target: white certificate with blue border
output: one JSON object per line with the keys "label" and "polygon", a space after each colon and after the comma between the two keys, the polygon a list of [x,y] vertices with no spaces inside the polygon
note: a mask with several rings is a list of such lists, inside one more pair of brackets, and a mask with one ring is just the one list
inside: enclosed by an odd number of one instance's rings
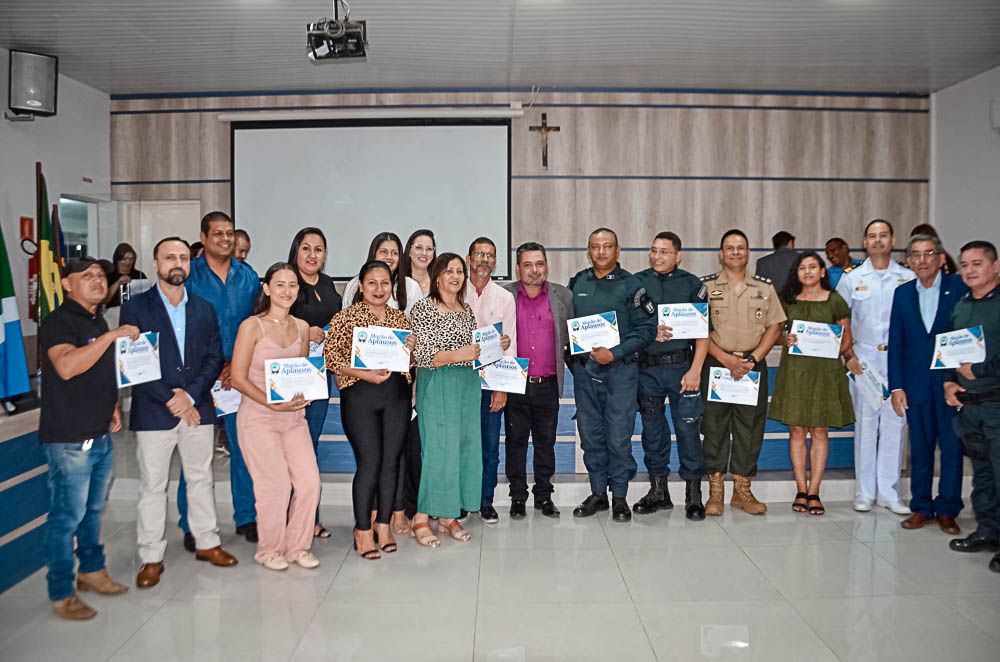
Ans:
{"label": "white certificate with blue border", "polygon": [[840,325],[799,320],[793,320],[789,333],[796,335],[796,344],[790,347],[788,354],[795,356],[805,356],[834,359],[839,357],[844,328]]}
{"label": "white certificate with blue border", "polygon": [[482,390],[500,391],[524,395],[527,383],[529,359],[517,357],[503,357],[498,361],[479,369]]}
{"label": "white certificate with blue border", "polygon": [[158,332],[147,332],[139,335],[136,341],[130,341],[128,337],[123,337],[116,339],[116,362],[117,366],[116,375],[118,388],[125,387],[158,380],[161,376],[158,346]]}
{"label": "white certificate with blue border", "polygon": [[594,315],[580,317],[567,320],[571,351],[573,355],[591,352],[594,348],[599,347],[610,349],[620,344],[619,330],[616,312],[613,311]]}
{"label": "white certificate with blue border", "polygon": [[286,402],[291,400],[299,393],[308,401],[329,398],[325,360],[321,357],[295,357],[293,358],[269,359],[264,361],[265,377],[267,384],[266,395],[268,404]]}
{"label": "white certificate with blue border", "polygon": [[328,322],[326,326],[322,327],[324,338],[320,343],[315,343],[310,340],[308,357],[316,357],[323,356],[325,341],[330,326]]}
{"label": "white certificate with blue border", "polygon": [[709,334],[709,304],[705,303],[689,303],[659,304],[658,309],[658,323],[671,328],[672,339],[690,339],[707,338]]}
{"label": "white certificate with blue border", "polygon": [[730,370],[720,367],[711,367],[709,373],[708,401],[732,404],[756,406],[758,401],[760,386],[760,373],[756,371],[750,371],[739,380],[733,380]]}
{"label": "white certificate with blue border", "polygon": [[493,364],[503,358],[503,351],[499,341],[502,334],[502,323],[495,323],[475,330],[472,335],[471,342],[480,346],[480,357],[474,361],[473,367],[477,369],[487,365]]}
{"label": "white certificate with blue border", "polygon": [[237,412],[242,398],[242,394],[234,388],[227,390],[222,389],[222,381],[216,381],[211,391],[215,408],[216,416],[223,416]]}
{"label": "white certificate with blue border", "polygon": [[977,364],[984,361],[986,356],[986,346],[982,326],[968,328],[936,335],[934,353],[932,357],[931,369],[943,369],[958,368],[963,363]]}
{"label": "white certificate with blue border", "polygon": [[862,375],[848,374],[849,378],[853,382],[867,404],[876,411],[880,410],[886,400],[890,398],[891,394],[888,388],[887,381],[877,369],[867,361],[861,360],[860,364],[863,371]]}
{"label": "white certificate with blue border", "polygon": [[388,370],[394,372],[409,372],[411,360],[410,350],[405,341],[413,331],[377,326],[355,327],[352,336],[351,368],[374,370]]}

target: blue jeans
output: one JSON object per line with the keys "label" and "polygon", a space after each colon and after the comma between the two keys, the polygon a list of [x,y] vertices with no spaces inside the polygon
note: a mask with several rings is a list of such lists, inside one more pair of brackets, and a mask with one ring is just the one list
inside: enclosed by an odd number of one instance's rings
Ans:
{"label": "blue jeans", "polygon": [[96,572],[106,567],[103,546],[99,543],[101,519],[109,489],[113,471],[113,443],[109,434],[93,440],[91,448],[83,451],[83,443],[42,443],[48,465],[48,483],[50,498],[45,547],[48,570],[47,576],[49,599],[55,601],[74,595],[74,537],[80,573]]}
{"label": "blue jeans", "polygon": [[[231,488],[234,510],[234,519],[236,527],[256,521],[255,498],[253,490],[253,483],[238,443],[236,420],[236,413],[222,417],[226,432],[230,454],[230,476]],[[182,472],[180,476],[177,494],[177,504],[180,517],[178,523],[179,527],[186,533],[190,532],[187,519],[186,483]]]}
{"label": "blue jeans", "polygon": [[[679,474],[683,480],[700,480],[704,474],[700,433],[701,416],[686,418],[682,416],[680,383],[683,376],[691,367],[690,360],[682,363],[640,366],[638,380],[638,406],[642,424],[642,444],[644,452],[644,462],[649,476],[669,476],[669,460],[671,444],[671,437],[665,416],[664,396],[669,399],[671,420],[676,434],[679,463]],[[700,392],[688,393],[689,397],[701,400]]]}
{"label": "blue jeans", "polygon": [[[313,401],[305,408],[305,417],[308,427],[313,447],[318,459],[318,444],[328,412],[329,406],[329,398]],[[328,372],[328,385],[332,394],[334,380],[332,372]],[[315,521],[316,524],[320,524],[319,507],[317,506]]]}
{"label": "blue jeans", "polygon": [[482,504],[493,504],[495,489],[498,483],[499,451],[499,435],[501,426],[503,409],[497,412],[491,412],[490,407],[493,391],[483,390],[481,397],[481,428],[483,473],[482,488]]}

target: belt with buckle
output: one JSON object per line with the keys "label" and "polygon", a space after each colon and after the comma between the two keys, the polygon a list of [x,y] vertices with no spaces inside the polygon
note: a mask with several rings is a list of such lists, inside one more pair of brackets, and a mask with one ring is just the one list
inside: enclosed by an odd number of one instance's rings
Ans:
{"label": "belt with buckle", "polygon": [[693,352],[689,349],[685,349],[667,353],[655,354],[641,353],[640,360],[641,363],[652,366],[658,365],[684,363],[690,361],[693,357]]}
{"label": "belt with buckle", "polygon": [[883,352],[888,350],[888,346],[885,344],[872,345],[865,343],[856,342],[856,344],[868,349]]}
{"label": "belt with buckle", "polygon": [[537,384],[541,384],[551,382],[556,380],[556,375],[549,375],[540,377],[532,376],[527,376],[527,383]]}

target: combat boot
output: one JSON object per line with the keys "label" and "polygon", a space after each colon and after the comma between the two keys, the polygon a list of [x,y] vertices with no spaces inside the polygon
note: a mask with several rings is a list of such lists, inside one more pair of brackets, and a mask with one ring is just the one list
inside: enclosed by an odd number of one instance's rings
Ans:
{"label": "combat boot", "polygon": [[766,505],[758,501],[752,493],[750,489],[751,481],[749,477],[734,475],[734,489],[731,501],[731,507],[741,509],[747,513],[753,515],[760,515],[766,513],[767,509]]}
{"label": "combat boot", "polygon": [[632,508],[636,514],[648,514],[657,512],[659,510],[665,510],[672,509],[673,505],[667,487],[667,476],[650,476],[650,488],[647,494],[637,501]]}
{"label": "combat boot", "polygon": [[705,514],[711,516],[721,516],[724,511],[724,474],[720,473],[708,474],[709,486],[709,498],[705,506]]}

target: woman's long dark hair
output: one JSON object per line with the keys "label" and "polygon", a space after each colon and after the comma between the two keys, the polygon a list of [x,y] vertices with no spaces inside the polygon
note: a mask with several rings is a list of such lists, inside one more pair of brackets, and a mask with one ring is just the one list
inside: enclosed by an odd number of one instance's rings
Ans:
{"label": "woman's long dark hair", "polygon": [[135,260],[137,260],[137,253],[131,245],[123,242],[116,247],[113,254],[112,263],[114,269],[113,273],[118,273],[118,264],[127,254],[131,253],[134,258],[133,265],[131,269],[132,273],[136,272],[135,265]]}
{"label": "woman's long dark hair", "polygon": [[[300,282],[301,288],[301,278],[293,265],[285,262],[277,262],[270,266],[266,272],[262,280],[262,284],[270,284],[275,273],[282,270],[289,270],[296,274]],[[253,309],[253,314],[257,315],[267,311],[271,305],[270,297],[266,295],[262,287],[259,293]]]}
{"label": "woman's long dark hair", "polygon": [[[370,245],[367,261],[368,263],[378,261],[377,254],[378,249],[384,243],[390,241],[396,243],[399,256],[397,259],[397,268],[395,272],[390,270],[390,279],[394,295],[398,308],[405,311],[407,306],[406,285],[405,277],[401,277],[399,269],[400,269],[402,256],[402,243],[399,237],[395,233],[389,232],[382,232],[375,236]],[[360,278],[359,280],[359,293],[360,291]]]}
{"label": "woman's long dark hair", "polygon": [[[325,250],[327,246],[327,241],[322,230],[315,227],[305,227],[298,231],[295,235],[292,241],[289,253],[288,262],[283,264],[288,264],[296,275],[299,282],[299,292],[294,306],[302,305],[305,302],[306,292],[305,282],[302,277],[297,265],[297,255],[304,237],[310,234],[315,234],[321,238]],[[324,261],[320,268],[320,274],[325,267],[325,256]]]}
{"label": "woman's long dark hair", "polygon": [[468,279],[468,268],[465,261],[459,255],[452,253],[444,253],[435,258],[429,268],[430,282],[430,287],[429,296],[437,302],[442,302],[441,293],[438,284],[438,279],[446,270],[449,264],[454,260],[458,260],[462,265],[464,277],[463,285],[459,290],[457,294],[457,299],[459,304],[464,306],[465,283]]}
{"label": "woman's long dark hair", "polygon": [[780,294],[781,299],[786,303],[790,304],[794,304],[798,295],[802,292],[803,286],[798,276],[798,268],[805,259],[811,258],[817,261],[819,265],[824,271],[819,283],[823,290],[834,291],[830,284],[825,262],[816,251],[804,251],[798,255],[796,260],[790,269],[788,277],[784,286]]}
{"label": "woman's long dark hair", "polygon": [[412,277],[412,262],[410,256],[411,249],[416,239],[422,236],[426,236],[430,238],[435,251],[436,258],[436,240],[433,231],[426,229],[418,229],[411,234],[407,241],[403,252],[400,257],[399,272],[401,277]]}
{"label": "woman's long dark hair", "polygon": [[385,262],[377,260],[370,260],[363,265],[360,270],[358,276],[358,288],[352,300],[352,304],[363,301],[362,286],[364,279],[369,272],[378,269],[384,269],[390,276],[391,283],[392,274],[391,270]]}

